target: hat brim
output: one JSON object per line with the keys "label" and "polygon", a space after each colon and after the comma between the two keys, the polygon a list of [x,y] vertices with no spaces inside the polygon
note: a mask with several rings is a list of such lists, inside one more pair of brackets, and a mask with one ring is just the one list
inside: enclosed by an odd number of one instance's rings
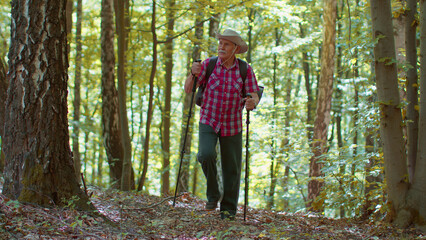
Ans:
{"label": "hat brim", "polygon": [[248,48],[248,45],[238,36],[234,36],[222,35],[218,33],[216,35],[217,39],[224,39],[230,41],[239,46],[240,46],[240,50],[235,54],[239,54],[247,52]]}

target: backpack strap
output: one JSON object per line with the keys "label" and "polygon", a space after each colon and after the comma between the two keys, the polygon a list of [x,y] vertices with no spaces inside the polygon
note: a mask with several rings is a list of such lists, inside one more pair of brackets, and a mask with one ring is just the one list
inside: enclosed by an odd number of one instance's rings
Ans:
{"label": "backpack strap", "polygon": [[218,58],[216,55],[215,57],[211,57],[209,63],[207,67],[206,74],[206,83],[207,85],[207,80],[208,82],[210,76],[215,68]]}
{"label": "backpack strap", "polygon": [[242,93],[242,97],[244,98],[246,94],[245,86],[245,82],[247,75],[247,62],[239,58],[238,57],[239,67],[240,75],[242,79],[243,83]]}

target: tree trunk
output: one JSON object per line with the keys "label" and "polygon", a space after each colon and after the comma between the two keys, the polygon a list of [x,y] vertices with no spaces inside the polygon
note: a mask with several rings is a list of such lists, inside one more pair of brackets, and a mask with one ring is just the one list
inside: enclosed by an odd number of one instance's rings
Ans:
{"label": "tree trunk", "polygon": [[72,147],[72,151],[73,155],[75,172],[78,180],[80,183],[81,167],[80,152],[79,147],[80,117],[81,95],[81,82],[82,60],[82,37],[81,33],[82,27],[82,0],[77,0],[77,11],[76,34],[76,39],[75,37],[76,45],[75,68],[74,95],[74,99],[73,104],[74,109],[73,124],[73,131],[72,138],[73,142]]}
{"label": "tree trunk", "polygon": [[[192,106],[193,112],[189,113],[191,106],[191,99],[193,95],[192,93],[189,94],[185,94],[185,98],[184,102],[182,120],[182,125],[180,145],[180,149],[183,149],[184,155],[182,161],[182,170],[181,177],[182,178],[178,179],[179,183],[179,187],[178,192],[188,191],[189,183],[189,168],[191,156],[191,152],[192,138],[195,120],[192,116],[188,125],[188,129],[186,129],[189,114],[194,115],[194,109],[195,105]],[[198,12],[195,21],[195,32],[196,42],[192,50],[192,59],[189,59],[189,65],[188,69],[190,69],[193,61],[200,59],[201,52],[200,47],[203,37],[203,33],[204,31],[202,21],[203,15]],[[195,180],[198,171],[194,174],[193,189],[194,194],[196,190]],[[185,131],[188,131],[186,141],[186,145],[182,146],[185,140]],[[196,159],[195,163],[194,168],[198,168],[198,162]]]}
{"label": "tree trunk", "polygon": [[[70,52],[70,42],[72,41],[68,41],[71,39],[72,35],[72,28],[73,20],[72,22],[73,4],[73,0],[67,0],[66,11],[66,27],[68,42],[67,44],[68,56]],[[69,59],[69,56],[68,57]]]}
{"label": "tree trunk", "polygon": [[[426,197],[424,184],[426,180],[426,148],[423,146],[426,146],[426,57],[426,4],[425,0],[421,0],[420,3],[420,59],[420,106],[419,116],[418,153],[413,181],[409,194],[409,200],[411,211],[416,217],[415,222],[421,227],[423,231],[426,231],[426,225],[424,219],[426,219]],[[410,222],[406,222],[404,226],[410,224]]]}
{"label": "tree trunk", "polygon": [[[8,82],[6,77],[7,71],[7,67],[5,62],[4,61],[2,56],[0,56],[0,137],[4,140],[3,130],[4,132],[4,122],[5,110],[5,106],[7,95]],[[2,143],[0,151],[0,176],[3,172],[4,168],[4,154],[3,147],[5,143],[2,139]]]}
{"label": "tree trunk", "polygon": [[6,104],[5,129],[4,137],[6,161],[3,193],[10,198],[45,206],[59,205],[64,206],[72,197],[77,197],[76,206],[81,209],[94,209],[88,198],[80,188],[75,173],[69,142],[69,135],[67,115],[67,74],[68,62],[65,7],[66,1],[53,0],[32,2],[20,0],[11,1],[12,13],[11,38],[11,43],[9,55],[9,63],[10,69],[8,75],[10,82],[8,98]]}
{"label": "tree trunk", "polygon": [[417,0],[407,0],[407,8],[405,22],[405,50],[407,62],[411,66],[406,73],[406,89],[408,106],[407,107],[407,116],[406,114],[407,122],[407,156],[409,176],[410,182],[412,182],[414,174],[418,148],[418,133],[419,129],[418,126],[419,122],[418,101],[418,97],[417,54],[416,32],[417,24],[415,17],[417,10]]}
{"label": "tree trunk", "polygon": [[[216,50],[217,44],[216,33],[218,32],[220,20],[220,14],[216,14],[210,19],[209,23],[208,34],[210,39],[208,48],[209,48],[208,56],[216,55]],[[196,158],[194,158],[195,162],[193,169],[192,180],[193,178],[192,187],[192,192],[196,195],[197,187],[197,182],[198,174],[200,167],[198,162]],[[202,39],[203,33],[203,27],[198,24],[201,19],[203,15],[199,15],[199,18],[196,23],[197,28],[196,30],[197,34],[197,38]],[[185,103],[188,107],[184,106],[184,110],[185,108],[189,109],[190,101],[189,95],[186,95]],[[195,119],[190,122],[191,129],[190,130],[191,136],[188,137],[187,141],[191,142],[192,138],[192,127]],[[197,49],[197,54],[193,55],[196,56],[198,53],[198,59],[200,54]],[[190,154],[186,156],[190,159]],[[190,148],[185,150],[190,151]],[[181,134],[184,134],[183,130]],[[188,158],[188,164],[190,161]],[[192,60],[190,58],[189,62]],[[185,181],[183,178],[183,183]],[[189,172],[189,165],[188,170]],[[185,117],[185,115],[182,116]],[[190,110],[185,110],[188,111]]]}
{"label": "tree trunk", "polygon": [[[306,50],[302,51],[302,63],[304,74],[305,82],[305,86],[307,98],[307,108],[306,112],[307,116],[306,121],[306,127],[308,142],[311,144],[313,136],[314,113],[313,109],[315,105],[314,97],[312,89],[312,85],[310,75],[310,67],[309,63],[308,54]],[[305,31],[302,24],[300,23],[299,22],[300,33],[300,37],[303,38],[305,37]]]}
{"label": "tree trunk", "polygon": [[[354,97],[354,104],[353,108],[354,110],[352,114],[353,130],[353,150],[352,155],[354,160],[355,159],[356,161],[358,154],[358,131],[359,109],[359,99],[358,82],[359,74],[358,67],[359,69],[358,62],[358,52],[356,48],[354,51],[354,58],[356,59],[353,67],[354,79],[353,83]],[[356,175],[356,168],[357,164],[356,163],[352,163],[351,170],[351,176],[353,180],[357,179],[356,178],[355,173]],[[351,181],[351,188],[354,192],[356,187],[355,185],[355,181],[352,181]]]}
{"label": "tree trunk", "polygon": [[386,181],[389,206],[391,210],[389,216],[391,220],[396,220],[401,221],[401,217],[405,216],[407,212],[403,210],[405,206],[405,199],[408,187],[408,175],[406,162],[405,145],[401,128],[402,122],[397,74],[397,68],[394,61],[395,57],[395,46],[393,34],[391,5],[389,0],[371,0],[371,7],[373,38],[378,41],[374,48],[376,80],[378,99],[380,106],[381,125],[380,130],[383,147]]}
{"label": "tree trunk", "polygon": [[156,71],[157,61],[157,48],[158,42],[155,25],[156,25],[156,1],[154,0],[152,2],[152,9],[151,30],[153,43],[152,48],[153,53],[152,54],[152,67],[150,76],[149,87],[149,97],[147,117],[144,147],[144,158],[143,171],[138,186],[138,191],[142,190],[144,185],[148,168],[149,155],[150,135],[150,130],[153,114],[153,109],[154,87],[154,80]]}
{"label": "tree trunk", "polygon": [[[343,148],[342,125],[342,112],[343,94],[341,86],[342,85],[343,71],[342,61],[343,55],[342,51],[343,51],[341,44],[338,44],[337,50],[336,65],[336,70],[337,80],[336,78],[335,97],[334,101],[335,107],[334,112],[335,116],[337,143],[339,154],[339,158],[343,157]],[[345,3],[343,1],[339,1],[337,11],[337,35],[339,39],[343,38],[342,31],[342,17]],[[343,195],[344,192],[345,174],[346,168],[344,163],[341,163],[339,167],[339,189]],[[339,209],[340,218],[345,218],[345,209],[342,203]]]}
{"label": "tree trunk", "polygon": [[166,13],[168,21],[167,30],[167,40],[165,44],[165,85],[166,85],[164,93],[165,101],[165,105],[163,115],[163,157],[161,193],[164,197],[170,193],[170,136],[171,114],[171,106],[172,84],[173,58],[173,40],[171,39],[173,35],[175,19],[175,0],[168,0],[167,3]]}
{"label": "tree trunk", "polygon": [[313,156],[310,160],[310,164],[309,175],[310,179],[308,185],[308,207],[312,210],[322,212],[323,210],[323,198],[319,201],[315,201],[320,194],[323,184],[322,180],[317,178],[324,176],[321,171],[322,165],[319,159],[327,150],[327,134],[330,121],[331,102],[333,89],[334,59],[335,55],[336,23],[336,0],[325,0],[324,13],[324,28],[323,43],[321,57],[321,69],[318,93],[316,116],[314,127],[314,134],[312,146]]}
{"label": "tree trunk", "polygon": [[[272,118],[273,124],[272,122],[271,147],[271,153],[270,178],[271,180],[269,188],[269,194],[267,200],[267,204],[266,209],[271,209],[275,206],[274,200],[275,190],[277,181],[276,176],[276,170],[279,165],[275,166],[275,161],[277,150],[276,142],[277,114],[277,101],[278,95],[277,84],[278,80],[277,73],[279,63],[277,54],[274,54],[273,59],[273,83],[272,81],[273,89],[273,102],[274,110],[272,114]],[[280,36],[279,31],[276,27],[275,32],[275,46],[278,47],[280,43]],[[287,81],[287,84],[291,83],[291,81]],[[285,114],[289,113],[286,110]],[[286,121],[288,120],[286,117]],[[284,105],[287,106],[289,105]]]}
{"label": "tree trunk", "polygon": [[253,46],[252,42],[253,34],[253,26],[255,15],[255,11],[253,8],[249,8],[248,11],[248,18],[249,22],[248,27],[248,46],[249,48],[247,52],[247,57],[246,59],[248,63],[251,63],[252,61],[252,50]]}
{"label": "tree trunk", "polygon": [[[103,148],[104,150],[104,146],[103,142],[97,142],[99,151],[97,166],[97,182],[95,183],[97,186],[104,187],[103,180],[103,171],[104,153]],[[100,130],[99,135],[100,137],[103,133],[102,130]]]}
{"label": "tree trunk", "polygon": [[119,189],[121,186],[121,181],[124,151],[123,153],[122,139],[119,116],[118,92],[115,83],[115,65],[114,42],[114,25],[113,4],[113,0],[102,0],[101,25],[101,51],[102,73],[102,129],[103,141],[107,157],[109,167],[110,183],[112,188]]}
{"label": "tree trunk", "polygon": [[[372,153],[377,152],[377,142],[379,142],[378,132],[370,125],[372,124],[367,124],[367,128],[365,130],[365,150],[366,154],[370,156],[367,163],[364,167],[365,171],[364,196],[364,201],[360,218],[363,219],[368,219],[370,215],[374,213],[375,209],[378,204],[378,197],[376,191],[380,188],[379,183],[383,183],[384,176],[382,171],[377,175],[377,169],[383,169],[380,159]],[[367,97],[367,105],[373,108],[376,101],[377,97],[375,93]],[[372,61],[371,66],[371,72],[374,77],[375,74],[374,64]]]}
{"label": "tree trunk", "polygon": [[221,13],[217,13],[212,16],[209,21],[209,37],[210,39],[208,49],[209,49],[208,56],[212,56],[217,55],[217,42],[216,33],[219,32],[220,14]]}
{"label": "tree trunk", "polygon": [[126,191],[132,190],[134,179],[132,179],[132,149],[128,122],[126,100],[126,86],[127,82],[126,75],[126,54],[127,50],[128,26],[128,10],[129,2],[128,0],[122,1],[116,1],[116,21],[118,36],[118,89],[119,116],[122,139],[123,151],[123,163],[121,181],[121,190]]}

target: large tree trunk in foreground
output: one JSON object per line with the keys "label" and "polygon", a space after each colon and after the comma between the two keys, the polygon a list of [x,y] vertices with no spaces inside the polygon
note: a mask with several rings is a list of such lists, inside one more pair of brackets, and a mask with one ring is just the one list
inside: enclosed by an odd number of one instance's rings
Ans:
{"label": "large tree trunk in foreground", "polygon": [[11,42],[9,56],[9,63],[10,69],[8,77],[10,83],[6,105],[5,128],[4,138],[6,161],[3,193],[11,198],[40,205],[65,205],[66,201],[74,197],[78,197],[77,206],[83,209],[93,208],[88,203],[88,198],[80,188],[75,175],[69,142],[69,137],[67,113],[67,71],[68,65],[65,14],[65,7],[66,1],[54,0],[35,1],[12,0],[12,9]]}

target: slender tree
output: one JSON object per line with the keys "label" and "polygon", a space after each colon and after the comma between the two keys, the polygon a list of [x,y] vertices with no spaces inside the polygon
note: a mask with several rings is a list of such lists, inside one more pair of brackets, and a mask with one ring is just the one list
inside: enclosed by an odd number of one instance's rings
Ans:
{"label": "slender tree", "polygon": [[102,132],[103,140],[108,162],[111,187],[118,189],[121,187],[121,181],[124,151],[123,151],[122,138],[119,117],[119,112],[118,93],[115,82],[115,75],[114,32],[114,23],[113,0],[102,0],[101,21],[101,51],[102,73],[102,82],[101,86],[102,98]]}
{"label": "slender tree", "polygon": [[[306,130],[307,134],[308,142],[312,143],[313,134],[314,114],[314,105],[315,107],[314,95],[312,87],[310,62],[308,52],[305,48],[302,51],[302,65],[304,74],[306,94],[307,95],[306,110],[307,117],[306,120]],[[300,24],[299,22],[300,35],[299,33],[300,38],[305,38],[306,36],[305,29],[301,22]]]}
{"label": "slender tree", "polygon": [[[3,139],[4,122],[5,110],[5,106],[7,95],[7,90],[8,86],[7,77],[6,79],[7,68],[6,64],[1,56],[0,57],[0,137]],[[3,151],[4,141],[3,141],[0,150],[0,175],[3,171],[4,167],[4,153]]]}
{"label": "slender tree", "polygon": [[[275,189],[277,180],[275,172],[275,167],[274,167],[277,149],[276,144],[276,136],[275,132],[277,128],[277,107],[278,91],[277,86],[278,78],[277,74],[279,62],[278,59],[278,54],[274,52],[273,59],[273,79],[272,83],[273,89],[273,106],[274,108],[272,114],[272,131],[273,133],[271,137],[271,154],[270,177],[271,181],[270,183],[268,200],[267,201],[267,208],[272,209],[274,205],[274,201]],[[277,48],[280,44],[280,33],[278,28],[275,28],[275,45]]]}
{"label": "slender tree", "polygon": [[[191,156],[191,148],[193,136],[194,122],[194,117],[191,118],[187,130],[186,128],[189,114],[194,115],[194,114],[189,112],[191,105],[191,101],[192,93],[188,94],[185,93],[185,96],[183,108],[182,125],[180,145],[180,149],[183,149],[184,153],[182,165],[182,170],[181,177],[182,178],[178,179],[179,183],[179,187],[178,192],[187,191],[189,186],[189,167]],[[199,59],[201,55],[201,50],[200,45],[202,41],[204,29],[202,20],[203,16],[202,12],[197,12],[195,20],[195,39],[194,46],[192,50],[192,54],[189,63],[188,69],[190,69],[193,61]],[[186,145],[182,146],[185,140],[185,131],[189,131],[186,137]],[[196,190],[196,186],[194,182],[193,188],[193,192],[197,191]],[[191,110],[195,111],[195,105],[193,105]],[[197,7],[200,7],[198,3],[197,2]],[[196,182],[196,178],[192,179]]]}
{"label": "slender tree", "polygon": [[[413,219],[424,231],[426,230],[426,225],[424,221],[426,218],[426,196],[424,193],[424,184],[426,180],[426,148],[423,146],[426,146],[426,57],[426,12],[426,0],[420,0],[420,12],[419,16],[420,20],[420,84],[420,97],[419,123],[418,146],[417,158],[412,186],[410,187],[408,201],[410,205],[409,208],[399,212],[397,224],[407,227],[411,222],[406,220],[412,220],[412,219],[403,219],[401,216],[405,213],[410,212]],[[399,194],[405,190],[404,186],[406,181],[400,182],[399,185],[394,187],[399,187]],[[401,220],[405,220],[401,222]]]}
{"label": "slender tree", "polygon": [[327,134],[330,121],[331,101],[333,89],[334,62],[335,52],[336,28],[336,11],[337,6],[336,0],[324,0],[324,29],[322,50],[321,59],[321,68],[320,79],[318,89],[318,94],[316,116],[314,127],[314,134],[312,148],[314,154],[310,161],[309,175],[310,179],[308,185],[308,205],[311,210],[318,211],[323,211],[323,202],[319,200],[315,206],[313,202],[318,197],[322,189],[323,183],[319,178],[324,175],[321,171],[322,165],[319,158],[327,151]]}
{"label": "slender tree", "polygon": [[[220,17],[220,13],[216,13],[210,18],[209,23],[208,33],[209,39],[208,52],[208,56],[213,56],[217,54],[217,42],[216,33],[217,33],[219,29]],[[193,186],[192,187],[193,193],[196,193],[197,187],[196,189],[197,184],[198,170],[200,169],[199,166],[198,162],[196,158],[194,158],[195,162],[193,170],[193,183],[192,181]],[[203,31],[202,26],[199,25],[199,23],[196,23],[197,28],[196,32],[197,34],[197,38],[201,40]],[[202,15],[199,15],[200,19],[201,19]],[[189,101],[188,104],[189,106]]]}
{"label": "slender tree", "polygon": [[10,83],[6,105],[6,110],[9,114],[5,115],[4,149],[6,158],[3,193],[10,198],[45,206],[57,205],[62,206],[66,204],[67,200],[77,197],[76,206],[82,209],[94,209],[88,202],[88,198],[80,188],[75,174],[69,142],[69,135],[67,113],[67,74],[68,62],[65,7],[66,1],[54,0],[35,1],[12,0],[12,13],[11,38],[11,44],[9,54],[9,67],[8,78]]}
{"label": "slender tree", "polygon": [[164,52],[165,60],[165,81],[166,85],[164,93],[165,101],[165,105],[163,115],[163,156],[162,185],[161,183],[162,188],[161,193],[164,195],[168,195],[170,192],[170,142],[171,108],[172,82],[173,60],[173,41],[172,37],[174,32],[175,14],[175,0],[168,0],[167,3],[166,13],[168,21],[167,26],[167,38],[168,40],[165,44],[165,54]]}
{"label": "slender tree", "polygon": [[[339,156],[343,156],[343,147],[342,124],[342,112],[343,92],[341,87],[342,83],[343,73],[343,68],[342,64],[343,52],[342,45],[338,43],[337,51],[336,62],[336,81],[334,103],[334,117],[336,126],[336,130],[337,144],[339,151]],[[337,23],[337,35],[339,39],[342,39],[342,20],[344,4],[344,0],[338,2]],[[343,162],[339,167],[339,189],[344,193],[344,188],[345,174],[346,168]],[[345,215],[345,209],[343,205],[341,205],[339,211],[340,216],[342,219]]]}
{"label": "slender tree", "polygon": [[217,54],[217,44],[216,33],[218,32],[219,28],[220,18],[221,14],[220,13],[216,13],[210,18],[209,23],[209,30],[208,28],[209,34],[209,43],[208,50],[209,48],[208,56],[212,56]]}
{"label": "slender tree", "polygon": [[149,97],[147,117],[145,132],[144,152],[143,163],[144,161],[142,175],[140,178],[138,186],[138,191],[142,190],[145,183],[148,166],[149,157],[150,135],[150,129],[153,116],[153,112],[154,84],[154,80],[156,72],[157,64],[157,57],[158,59],[157,52],[158,40],[156,30],[156,1],[154,0],[152,2],[152,14],[151,23],[152,45],[152,65],[149,84]]}
{"label": "slender tree", "polygon": [[406,74],[406,89],[408,105],[407,108],[407,155],[408,161],[410,182],[412,182],[414,174],[418,148],[419,115],[418,108],[418,78],[417,73],[418,69],[417,64],[417,42],[416,36],[417,22],[415,18],[417,11],[417,0],[407,0],[407,6],[405,24],[405,46],[406,58],[409,65]]}
{"label": "slender tree", "polygon": [[74,162],[74,166],[76,173],[77,178],[80,182],[81,167],[80,152],[79,148],[80,118],[81,94],[81,83],[82,73],[81,75],[82,67],[82,6],[82,0],[77,0],[77,10],[76,33],[75,40],[76,44],[75,67],[74,95],[73,108],[74,106],[73,125],[73,131],[72,138],[73,142],[72,147]]}
{"label": "slender tree", "polygon": [[123,163],[121,181],[121,190],[128,191],[134,188],[133,187],[134,179],[132,179],[132,149],[128,122],[126,100],[126,87],[127,83],[126,76],[126,56],[129,26],[128,17],[129,1],[127,0],[121,1],[115,0],[116,24],[116,29],[118,33],[118,69],[117,67],[118,75],[118,92],[119,114],[121,132],[122,136],[123,153]]}

